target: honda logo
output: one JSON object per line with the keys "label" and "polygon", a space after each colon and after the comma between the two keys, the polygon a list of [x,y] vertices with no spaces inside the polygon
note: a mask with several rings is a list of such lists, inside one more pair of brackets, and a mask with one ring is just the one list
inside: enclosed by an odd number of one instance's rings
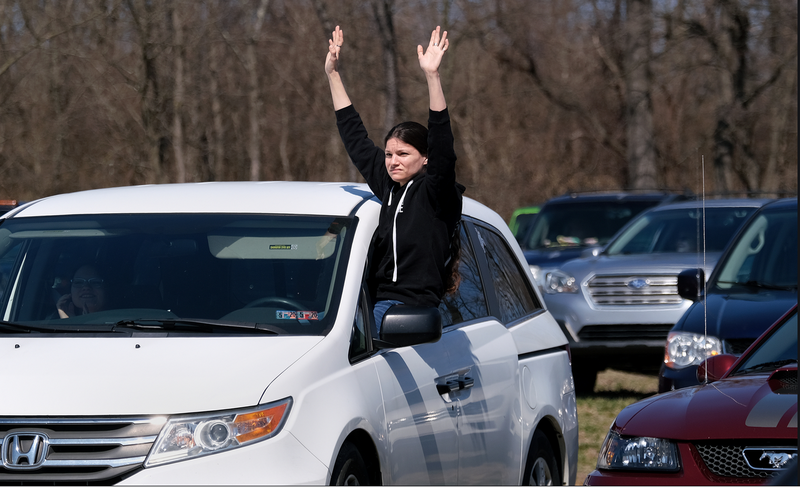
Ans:
{"label": "honda logo", "polygon": [[46,458],[49,445],[49,439],[44,433],[22,432],[20,433],[12,433],[5,436],[0,447],[0,453],[2,456],[2,465],[7,469],[35,469],[41,467]]}

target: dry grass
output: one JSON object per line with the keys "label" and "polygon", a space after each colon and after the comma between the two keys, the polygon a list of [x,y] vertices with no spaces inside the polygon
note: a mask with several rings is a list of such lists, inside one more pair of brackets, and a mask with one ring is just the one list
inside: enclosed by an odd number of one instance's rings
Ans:
{"label": "dry grass", "polygon": [[586,477],[595,467],[598,453],[609,427],[619,412],[628,405],[657,392],[657,380],[656,376],[621,372],[613,370],[606,370],[598,375],[597,384],[593,395],[579,395],[577,401],[579,428],[579,447],[578,470],[576,478],[576,485],[582,485]]}

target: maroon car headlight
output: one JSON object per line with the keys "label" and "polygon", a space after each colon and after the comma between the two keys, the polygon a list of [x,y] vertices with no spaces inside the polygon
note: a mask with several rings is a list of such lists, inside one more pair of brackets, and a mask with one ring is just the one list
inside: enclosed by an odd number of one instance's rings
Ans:
{"label": "maroon car headlight", "polygon": [[678,471],[680,467],[677,445],[671,440],[649,437],[628,437],[619,435],[617,431],[611,430],[606,437],[598,457],[597,469],[671,472]]}

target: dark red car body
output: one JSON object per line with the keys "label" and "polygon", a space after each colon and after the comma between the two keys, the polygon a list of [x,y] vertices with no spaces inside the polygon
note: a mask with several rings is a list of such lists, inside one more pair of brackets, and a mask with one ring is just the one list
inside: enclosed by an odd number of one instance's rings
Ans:
{"label": "dark red car body", "polygon": [[790,464],[787,459],[797,460],[797,362],[779,368],[742,375],[730,375],[773,331],[796,315],[796,306],[762,335],[733,365],[719,380],[695,387],[691,387],[653,396],[628,406],[617,417],[611,428],[624,437],[649,437],[673,440],[677,444],[680,466],[676,472],[637,471],[596,469],[586,478],[585,485],[678,485],[765,484],[781,473],[770,469],[779,463],[783,466]]}

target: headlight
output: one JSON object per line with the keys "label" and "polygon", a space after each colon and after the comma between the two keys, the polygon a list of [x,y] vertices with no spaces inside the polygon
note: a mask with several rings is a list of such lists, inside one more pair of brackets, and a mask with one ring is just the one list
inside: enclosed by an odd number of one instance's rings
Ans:
{"label": "headlight", "polygon": [[680,369],[694,365],[699,365],[702,361],[711,356],[717,355],[722,352],[721,342],[717,337],[707,336],[685,332],[670,332],[668,336],[665,351],[664,362],[666,366],[675,369]]}
{"label": "headlight", "polygon": [[186,416],[170,418],[162,429],[144,465],[148,467],[187,459],[232,449],[269,438],[277,434],[285,422],[291,405],[291,397],[286,399],[256,408],[203,415]]}
{"label": "headlight", "polygon": [[543,270],[538,266],[534,265],[530,265],[529,267],[533,276],[535,282],[540,289],[543,289],[544,285],[544,274]]}
{"label": "headlight", "polygon": [[544,291],[550,294],[563,293],[577,293],[579,289],[576,279],[572,276],[560,270],[554,270],[546,274],[545,281]]}
{"label": "headlight", "polygon": [[678,471],[680,466],[676,444],[670,440],[648,437],[622,437],[615,431],[611,430],[606,437],[598,457],[597,469],[628,470],[663,471]]}

